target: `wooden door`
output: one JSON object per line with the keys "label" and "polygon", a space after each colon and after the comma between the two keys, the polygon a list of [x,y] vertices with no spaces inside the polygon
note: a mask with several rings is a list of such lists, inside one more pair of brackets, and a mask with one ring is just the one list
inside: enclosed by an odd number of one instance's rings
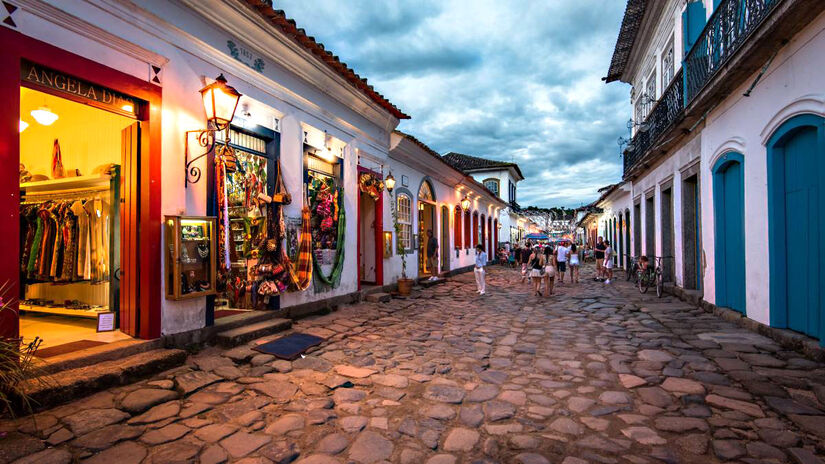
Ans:
{"label": "wooden door", "polygon": [[813,336],[818,336],[820,312],[819,289],[819,266],[821,251],[820,236],[817,219],[820,213],[817,159],[817,133],[815,128],[804,128],[796,133],[785,143],[784,174],[785,242],[773,245],[785,247],[787,256],[786,273],[787,323],[790,329]]}
{"label": "wooden door", "polygon": [[[122,131],[122,154],[120,216],[121,220],[120,229],[120,269],[114,269],[113,288],[119,288],[119,318],[121,331],[132,336],[139,336],[139,308],[138,261],[140,244],[138,235],[139,211],[138,203],[139,199],[139,174],[141,143],[141,122],[136,122]],[[155,272],[162,272],[158,268]]]}
{"label": "wooden door", "polygon": [[744,224],[744,187],[742,155],[731,153],[725,156],[714,170],[714,207],[715,211],[716,269],[717,305],[725,306],[740,312],[745,313],[745,247]]}
{"label": "wooden door", "polygon": [[450,215],[448,208],[446,206],[442,206],[441,213],[441,243],[440,252],[441,272],[448,272],[450,269],[450,235],[449,231]]}

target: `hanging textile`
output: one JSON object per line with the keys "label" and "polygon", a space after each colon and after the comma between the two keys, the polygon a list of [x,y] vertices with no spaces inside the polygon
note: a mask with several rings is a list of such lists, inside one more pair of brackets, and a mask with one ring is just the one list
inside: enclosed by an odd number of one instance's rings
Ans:
{"label": "hanging textile", "polygon": [[[282,260],[289,273],[295,288],[300,291],[305,291],[309,286],[312,281],[313,271],[313,261],[310,211],[305,200],[302,212],[302,229],[297,262],[293,263],[286,254],[285,248],[282,251]],[[283,224],[283,214],[281,210],[280,223]]]}
{"label": "hanging textile", "polygon": [[[318,262],[315,254],[313,252],[313,267],[317,278],[325,284],[332,287],[336,287],[339,285],[343,267],[345,247],[344,248],[345,230],[345,216],[344,209],[336,200],[335,205],[338,214],[336,252],[332,270],[329,276],[324,275]],[[343,190],[339,189],[337,197],[343,199]]]}
{"label": "hanging textile", "polygon": [[220,258],[218,261],[218,268],[225,270],[231,269],[230,248],[233,242],[230,242],[230,234],[226,169],[223,158],[221,157],[215,157],[216,183],[218,210],[218,249]]}

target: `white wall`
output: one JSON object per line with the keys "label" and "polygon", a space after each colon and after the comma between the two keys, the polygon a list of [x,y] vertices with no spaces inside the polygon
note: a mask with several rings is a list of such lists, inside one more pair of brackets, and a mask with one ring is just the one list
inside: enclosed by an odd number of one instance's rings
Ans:
{"label": "white wall", "polygon": [[[184,188],[184,131],[204,128],[205,122],[199,90],[204,84],[203,77],[213,78],[222,72],[238,91],[256,103],[253,119],[274,129],[274,118],[281,118],[281,156],[286,184],[295,201],[285,211],[285,215],[300,216],[303,182],[303,132],[309,128],[331,134],[344,148],[345,207],[347,215],[346,250],[343,276],[340,287],[317,295],[311,288],[305,292],[285,294],[280,303],[284,307],[353,292],[357,289],[357,253],[349,250],[357,250],[357,198],[356,148],[378,159],[386,159],[389,147],[389,133],[398,120],[364,104],[349,106],[332,92],[348,96],[348,84],[320,89],[305,79],[329,79],[327,68],[311,63],[304,67],[309,77],[302,77],[287,67],[302,64],[266,55],[274,50],[264,42],[274,37],[251,26],[243,29],[243,33],[261,35],[262,39],[253,46],[221,30],[179,2],[151,1],[140,3],[145,10],[114,0],[103,9],[93,4],[99,1],[60,3],[60,9],[38,2],[24,2],[22,10],[14,16],[21,32],[143,80],[149,78],[149,64],[162,65],[163,110],[162,115],[162,215],[204,215],[206,208],[206,172],[200,183]],[[205,322],[205,298],[180,301],[166,300],[162,295],[161,328],[164,335],[201,328]],[[266,64],[263,75],[228,55],[226,40],[233,40],[252,49]],[[210,1],[203,9],[227,7],[223,2]],[[223,16],[222,20],[243,22],[243,18]],[[161,227],[155,223],[144,227]]]}
{"label": "white wall", "polygon": [[768,264],[772,247],[768,241],[766,143],[776,128],[793,116],[804,113],[811,113],[825,116],[825,91],[820,70],[825,69],[825,14],[815,19],[795,36],[778,54],[748,98],[742,95],[756,79],[756,73],[743,81],[742,85],[708,115],[701,139],[702,151],[702,201],[703,241],[705,245],[707,268],[705,279],[705,300],[715,302],[714,256],[715,250],[713,237],[714,219],[712,210],[713,198],[712,178],[710,170],[718,157],[729,151],[735,151],[744,155],[746,287],[746,308],[748,317],[765,324],[769,323],[770,280]]}

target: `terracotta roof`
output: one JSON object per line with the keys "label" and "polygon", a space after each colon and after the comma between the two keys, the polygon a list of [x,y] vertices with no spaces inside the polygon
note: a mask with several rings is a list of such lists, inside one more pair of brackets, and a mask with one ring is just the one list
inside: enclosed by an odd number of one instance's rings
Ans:
{"label": "terracotta roof", "polygon": [[623,74],[647,8],[648,0],[627,0],[627,5],[607,76],[602,79],[609,83],[620,79]]}
{"label": "terracotta roof", "polygon": [[513,167],[521,179],[525,179],[519,167],[516,163],[497,161],[468,155],[454,152],[450,152],[443,156],[445,161],[456,168],[464,172],[469,172],[492,169]]}
{"label": "terracotta roof", "polygon": [[314,37],[307,35],[304,29],[298,28],[294,20],[287,18],[283,10],[276,10],[272,8],[272,1],[256,0],[243,0],[254,10],[260,14],[266,19],[279,31],[306,49],[315,57],[341,76],[357,89],[398,119],[410,119],[410,116],[403,112],[369,84],[366,78],[362,78],[330,51],[326,50],[323,44],[316,41]]}
{"label": "terracotta roof", "polygon": [[407,139],[444,164],[446,167],[464,175],[465,182],[473,185],[479,189],[486,192],[497,201],[506,205],[506,203],[495,193],[486,188],[483,184],[477,181],[472,177],[465,174],[465,172],[457,168],[450,163],[443,157],[415,137],[411,135],[398,130],[394,130],[395,133]]}

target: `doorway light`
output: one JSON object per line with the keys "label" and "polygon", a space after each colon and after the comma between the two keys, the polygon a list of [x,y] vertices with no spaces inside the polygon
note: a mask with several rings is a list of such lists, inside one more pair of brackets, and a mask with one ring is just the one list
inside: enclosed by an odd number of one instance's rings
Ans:
{"label": "doorway light", "polygon": [[22,120],[19,120],[19,133],[22,133],[29,125],[28,123]]}
{"label": "doorway light", "polygon": [[49,107],[44,105],[35,110],[30,112],[31,116],[40,124],[45,126],[49,126],[55,122],[58,118],[57,114],[51,111]]}

